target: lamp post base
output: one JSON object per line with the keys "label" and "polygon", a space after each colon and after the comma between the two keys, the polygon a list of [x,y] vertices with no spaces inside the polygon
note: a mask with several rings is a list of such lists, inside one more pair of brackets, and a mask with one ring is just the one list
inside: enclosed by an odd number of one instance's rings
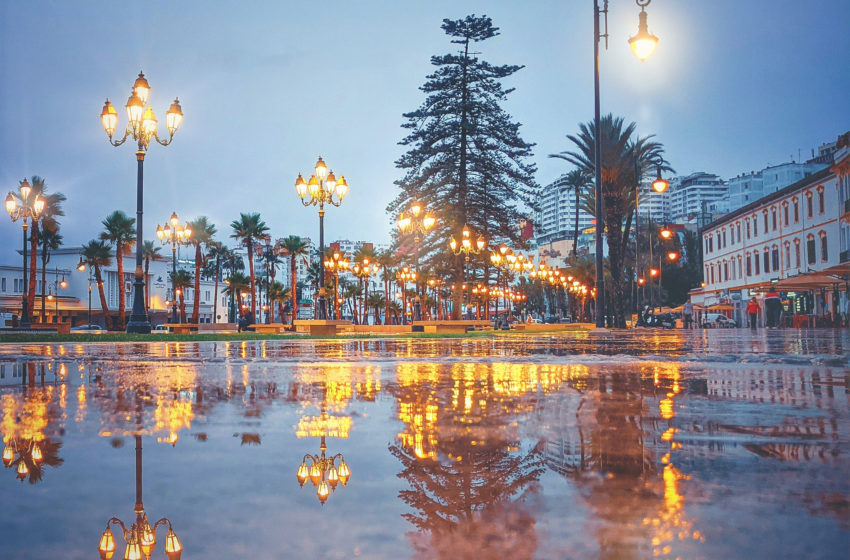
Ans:
{"label": "lamp post base", "polygon": [[150,334],[152,329],[151,324],[147,316],[142,315],[142,316],[131,315],[126,327],[126,332],[129,334]]}

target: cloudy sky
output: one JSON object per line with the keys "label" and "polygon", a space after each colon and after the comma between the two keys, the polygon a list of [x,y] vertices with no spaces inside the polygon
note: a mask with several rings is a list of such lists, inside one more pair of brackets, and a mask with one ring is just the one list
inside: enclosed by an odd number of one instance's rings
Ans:
{"label": "cloudy sky", "polygon": [[[260,211],[275,236],[294,234],[317,237],[317,210],[303,208],[292,187],[299,171],[307,175],[320,154],[335,173],[345,175],[352,189],[342,207],[327,210],[325,238],[388,241],[391,222],[384,209],[395,193],[403,112],[415,109],[424,97],[418,89],[431,69],[430,56],[451,50],[440,21],[473,13],[490,15],[502,34],[478,46],[488,61],[526,65],[505,84],[516,88],[505,108],[522,124],[525,139],[536,143],[537,181],[545,185],[566,170],[564,162],[547,158],[548,154],[570,148],[564,136],[592,117],[592,1],[584,0],[291,2],[287,1],[78,2],[5,0],[0,2],[0,190],[14,189],[23,176],[42,175],[51,189],[67,195],[63,231],[68,245],[77,245],[97,235],[103,216],[116,209],[135,212],[135,159],[131,145],[112,148],[97,119],[106,96],[119,108],[121,130],[126,122],[123,107],[136,74],[143,69],[153,89],[149,101],[161,119],[174,97],[179,96],[186,118],[171,147],[151,146],[145,165],[146,238],[173,211],[186,218],[208,215],[226,236],[239,212]],[[610,47],[602,53],[602,109],[638,122],[640,134],[656,134],[679,174],[702,170],[728,177],[799,157],[850,128],[850,33],[850,2],[843,0],[788,1],[784,0],[654,0],[648,8],[650,31],[661,38],[655,55],[642,64],[632,56],[626,40],[636,32],[639,9],[632,0],[611,0],[609,21]],[[20,242],[20,226],[0,218],[0,263],[10,263]]]}

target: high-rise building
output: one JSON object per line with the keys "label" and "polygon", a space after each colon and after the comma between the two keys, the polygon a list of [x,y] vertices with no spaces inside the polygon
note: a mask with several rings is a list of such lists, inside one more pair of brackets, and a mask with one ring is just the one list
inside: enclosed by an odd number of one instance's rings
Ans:
{"label": "high-rise building", "polygon": [[669,198],[670,202],[670,219],[677,223],[684,223],[694,220],[704,209],[704,204],[710,205],[724,198],[727,193],[727,186],[721,178],[714,174],[699,171],[683,177],[678,177],[671,182]]}
{"label": "high-rise building", "polygon": [[[540,208],[535,220],[535,236],[538,245],[543,245],[562,240],[573,240],[575,224],[576,203],[574,190],[567,183],[566,175],[563,175],[553,182],[540,188],[538,196],[540,204]],[[579,207],[579,236],[585,230],[593,226],[593,217]]]}

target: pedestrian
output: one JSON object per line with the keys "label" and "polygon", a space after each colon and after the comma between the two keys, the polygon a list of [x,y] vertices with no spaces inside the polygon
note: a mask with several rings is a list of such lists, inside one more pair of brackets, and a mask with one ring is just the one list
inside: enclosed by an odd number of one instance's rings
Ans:
{"label": "pedestrian", "polygon": [[778,327],[778,322],[781,309],[781,300],[778,292],[772,289],[765,295],[765,311],[767,327],[770,328],[774,328]]}
{"label": "pedestrian", "polygon": [[694,308],[689,298],[683,306],[683,320],[685,329],[690,329],[692,322],[693,318],[693,314]]}
{"label": "pedestrian", "polygon": [[753,331],[757,329],[757,322],[758,316],[760,312],[760,307],[756,299],[756,297],[752,297],[748,304],[746,308],[746,313],[748,317],[750,327]]}

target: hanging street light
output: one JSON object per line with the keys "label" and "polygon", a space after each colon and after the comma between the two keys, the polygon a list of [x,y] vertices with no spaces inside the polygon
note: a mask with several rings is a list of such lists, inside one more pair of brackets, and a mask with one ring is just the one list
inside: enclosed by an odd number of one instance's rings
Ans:
{"label": "hanging street light", "polygon": [[170,144],[183,119],[182,109],[177,97],[166,112],[166,126],[168,133],[168,138],[164,140],[158,136],[158,122],[152,108],[146,104],[150,93],[150,87],[143,73],[141,72],[132,87],[130,96],[125,107],[128,119],[123,137],[119,140],[113,140],[118,122],[118,112],[107,97],[100,116],[102,125],[111,145],[118,147],[131,137],[136,144],[137,172],[137,197],[136,238],[140,241],[136,242],[136,265],[134,277],[133,310],[127,326],[127,332],[147,334],[151,332],[150,318],[148,317],[144,298],[145,284],[142,266],[143,260],[143,164],[151,139],[163,146]]}
{"label": "hanging street light", "polygon": [[27,237],[29,226],[28,219],[37,220],[44,208],[45,202],[37,193],[33,195],[32,188],[25,177],[19,186],[19,195],[9,192],[5,200],[5,207],[12,221],[22,220],[23,238],[23,278],[21,326],[27,329],[30,325],[30,310],[28,306],[27,288],[28,284],[28,241]]}
{"label": "hanging street light", "polygon": [[[158,224],[156,230],[157,239],[164,245],[171,242],[172,248],[172,299],[171,297],[172,313],[171,322],[175,324],[179,322],[177,311],[178,290],[176,288],[176,278],[177,246],[180,244],[189,244],[192,233],[192,230],[189,224],[181,225],[177,214],[174,211],[171,216],[164,226]],[[196,293],[194,297],[199,297]]]}
{"label": "hanging street light", "polygon": [[[324,207],[326,203],[339,207],[349,191],[349,187],[343,175],[337,180],[333,172],[329,170],[324,161],[319,157],[309,181],[305,181],[300,173],[297,178],[295,184],[296,193],[304,206],[318,205],[320,240],[319,254],[324,256]],[[318,299],[318,309],[319,319],[327,319],[327,313],[323,291],[325,284],[325,279],[323,273],[320,277],[320,295]]]}
{"label": "hanging street light", "polygon": [[308,478],[316,489],[317,497],[323,506],[331,492],[335,490],[340,482],[345,487],[351,475],[351,471],[342,454],[337,454],[331,457],[326,457],[326,449],[325,436],[321,435],[320,455],[305,454],[296,474],[299,485],[303,487]]}

